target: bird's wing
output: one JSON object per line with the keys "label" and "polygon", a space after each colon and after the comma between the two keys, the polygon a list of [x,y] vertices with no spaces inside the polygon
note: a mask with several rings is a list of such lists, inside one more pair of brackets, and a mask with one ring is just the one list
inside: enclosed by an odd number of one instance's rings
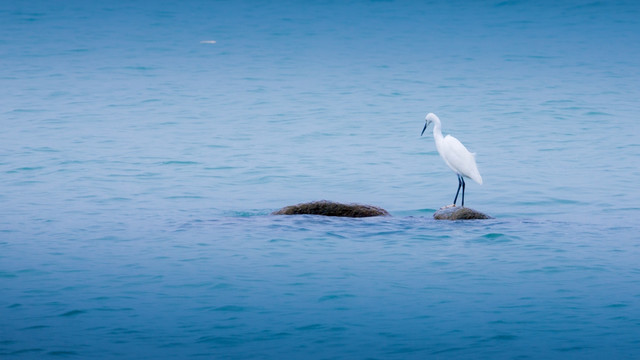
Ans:
{"label": "bird's wing", "polygon": [[476,165],[475,154],[468,151],[468,149],[456,138],[448,134],[443,140],[443,149],[442,156],[452,169],[462,175],[472,179],[482,185],[482,179]]}

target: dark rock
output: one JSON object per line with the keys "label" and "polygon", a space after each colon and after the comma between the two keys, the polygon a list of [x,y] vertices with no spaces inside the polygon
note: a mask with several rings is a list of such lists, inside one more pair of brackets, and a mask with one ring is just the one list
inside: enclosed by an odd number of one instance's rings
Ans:
{"label": "dark rock", "polygon": [[450,205],[441,208],[434,213],[433,217],[437,220],[461,220],[484,219],[492,219],[492,217],[490,216],[470,208],[464,207],[459,207]]}
{"label": "dark rock", "polygon": [[299,204],[285,207],[277,211],[272,213],[272,215],[299,215],[304,214],[330,216],[347,217],[356,217],[386,216],[390,214],[384,209],[369,205],[357,204],[344,204],[323,200],[312,202]]}

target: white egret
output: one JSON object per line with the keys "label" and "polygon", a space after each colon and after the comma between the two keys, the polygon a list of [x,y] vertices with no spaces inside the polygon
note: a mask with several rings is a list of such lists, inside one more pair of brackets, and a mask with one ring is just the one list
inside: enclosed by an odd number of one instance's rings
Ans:
{"label": "white egret", "polygon": [[422,131],[421,137],[429,125],[434,122],[433,134],[437,150],[444,161],[457,175],[459,184],[453,204],[455,206],[461,188],[462,186],[462,207],[464,207],[464,198],[465,186],[464,177],[470,178],[479,184],[482,184],[482,178],[478,170],[475,159],[475,153],[469,152],[465,146],[456,138],[450,135],[443,137],[441,129],[441,121],[434,113],[428,113],[425,119],[426,123]]}

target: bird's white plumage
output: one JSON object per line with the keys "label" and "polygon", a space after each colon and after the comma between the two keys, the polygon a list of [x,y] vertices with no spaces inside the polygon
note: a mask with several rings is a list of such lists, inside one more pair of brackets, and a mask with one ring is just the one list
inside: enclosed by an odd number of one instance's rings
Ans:
{"label": "bird's white plumage", "polygon": [[453,171],[462,176],[470,178],[480,184],[483,182],[475,160],[475,153],[471,153],[458,139],[450,135],[443,137],[441,130],[441,123],[438,117],[434,113],[429,113],[425,119],[427,123],[424,128],[433,121],[434,125],[433,134],[437,150],[445,162]]}
{"label": "bird's white plumage", "polygon": [[475,161],[475,153],[469,152],[465,146],[456,138],[450,135],[447,135],[442,142],[441,150],[439,149],[440,154],[450,168],[455,172],[461,175],[472,179],[482,185],[482,179]]}

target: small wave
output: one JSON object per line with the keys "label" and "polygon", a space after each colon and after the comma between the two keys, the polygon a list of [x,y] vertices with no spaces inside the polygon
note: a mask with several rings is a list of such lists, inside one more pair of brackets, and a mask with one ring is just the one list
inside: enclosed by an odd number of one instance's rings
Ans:
{"label": "small wave", "polygon": [[71,317],[79,315],[86,313],[85,311],[81,310],[73,310],[69,311],[59,315],[59,316],[64,317]]}
{"label": "small wave", "polygon": [[191,161],[184,161],[172,160],[170,161],[166,161],[159,163],[162,165],[195,165],[199,164],[199,162]]}

